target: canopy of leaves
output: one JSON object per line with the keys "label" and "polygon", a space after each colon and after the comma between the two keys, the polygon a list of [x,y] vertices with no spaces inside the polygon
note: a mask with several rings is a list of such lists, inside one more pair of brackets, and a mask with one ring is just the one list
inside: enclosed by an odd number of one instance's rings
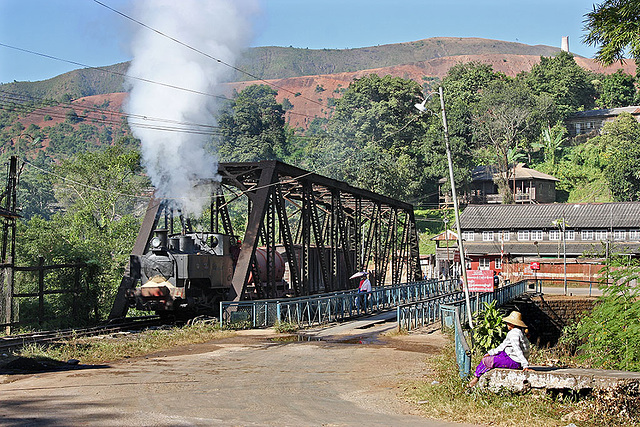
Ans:
{"label": "canopy of leaves", "polygon": [[546,94],[554,101],[560,114],[564,116],[579,110],[593,109],[596,95],[596,91],[592,82],[594,79],[592,74],[579,66],[570,53],[564,51],[553,57],[540,57],[540,63],[533,66],[530,72],[518,76],[530,87],[534,94],[539,95]]}
{"label": "canopy of leaves", "polygon": [[276,102],[277,91],[266,85],[253,85],[246,88],[236,96],[230,104],[222,113],[218,121],[222,137],[217,142],[217,151],[222,161],[233,161],[237,162],[281,159],[286,156],[286,138],[284,114],[284,107]]}
{"label": "canopy of leaves", "polygon": [[596,103],[599,108],[612,108],[629,106],[634,104],[636,95],[635,78],[630,75],[625,73],[621,70],[617,70],[615,73],[608,75],[602,75],[595,81],[598,91],[598,96]]}
{"label": "canopy of leaves", "polygon": [[628,113],[623,113],[613,122],[605,124],[601,136],[597,137],[601,145],[605,147],[607,163],[604,168],[604,174],[608,181],[614,199],[618,201],[640,201],[640,170],[638,163],[640,156],[640,147],[638,143],[640,139],[640,124]]}
{"label": "canopy of leaves", "polygon": [[425,132],[424,123],[413,105],[421,100],[420,86],[416,82],[396,77],[371,75],[354,81],[338,102],[328,125],[327,137],[317,144],[312,151],[312,163],[320,172],[370,190],[404,200],[423,197],[428,184],[424,171],[423,153],[419,143]]}
{"label": "canopy of leaves", "polygon": [[584,43],[599,47],[595,58],[606,66],[615,62],[624,60],[626,51],[638,63],[640,59],[640,0],[606,0],[594,6],[593,11],[585,15],[585,29],[587,33],[584,37]]}
{"label": "canopy of leaves", "polygon": [[37,215],[25,222],[21,222],[17,238],[17,263],[21,265],[35,265],[38,257],[43,256],[47,264],[64,263],[83,261],[91,266],[90,294],[99,310],[108,310],[120,280],[139,227],[139,214],[147,200],[138,196],[148,185],[148,180],[141,175],[140,156],[138,151],[117,144],[100,152],[80,154],[73,159],[64,161],[56,168],[54,173],[45,175],[52,182],[58,204],[59,211],[53,214],[48,221]]}

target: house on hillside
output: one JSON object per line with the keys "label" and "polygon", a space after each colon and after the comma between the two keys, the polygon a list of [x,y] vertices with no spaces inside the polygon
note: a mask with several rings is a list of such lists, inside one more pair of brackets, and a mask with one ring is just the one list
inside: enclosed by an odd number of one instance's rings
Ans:
{"label": "house on hillside", "polygon": [[625,107],[607,109],[591,110],[578,112],[571,115],[565,121],[568,130],[571,138],[581,134],[585,134],[593,132],[599,133],[605,123],[615,120],[622,112],[628,112],[638,121],[640,121],[640,106],[631,106]]}
{"label": "house on hillside", "polygon": [[[631,258],[640,258],[640,202],[620,202],[614,203],[556,204],[468,205],[460,215],[460,222],[468,269],[477,270],[495,270],[502,273],[503,277],[515,280],[535,276],[529,265],[536,261],[541,269],[535,274],[537,278],[558,279],[564,277],[564,260],[566,256],[568,276],[570,280],[591,280],[603,266],[604,260],[610,253],[623,254]],[[435,261],[448,259],[450,252],[437,247]]]}
{"label": "house on hillside", "polygon": [[[556,201],[556,183],[560,180],[552,176],[526,167],[521,162],[515,166],[515,175],[509,180],[508,185],[513,193],[516,203],[552,203]],[[498,188],[496,181],[502,175],[494,166],[478,166],[472,172],[472,179],[468,190],[461,195],[461,204],[497,204],[502,203],[503,199],[502,195],[498,193]],[[442,192],[442,184],[448,181],[445,177],[440,181],[440,207],[452,205],[450,194]]]}

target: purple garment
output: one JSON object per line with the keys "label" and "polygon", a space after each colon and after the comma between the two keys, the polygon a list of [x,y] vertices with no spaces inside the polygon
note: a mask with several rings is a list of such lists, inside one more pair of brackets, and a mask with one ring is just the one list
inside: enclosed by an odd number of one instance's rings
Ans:
{"label": "purple garment", "polygon": [[[507,355],[505,351],[502,351],[497,354],[493,356],[485,356],[477,367],[475,371],[475,376],[479,378],[483,374],[494,368],[520,369],[521,367],[520,363],[514,361]],[[493,366],[486,366],[491,365]]]}

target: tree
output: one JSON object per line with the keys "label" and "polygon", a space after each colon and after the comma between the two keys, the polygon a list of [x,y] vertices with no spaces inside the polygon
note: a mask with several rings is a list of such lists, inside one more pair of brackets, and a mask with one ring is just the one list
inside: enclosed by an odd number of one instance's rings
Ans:
{"label": "tree", "polygon": [[476,136],[482,143],[492,145],[495,150],[495,158],[500,177],[497,183],[499,191],[503,198],[503,203],[514,203],[513,194],[509,188],[508,181],[513,173],[509,165],[516,165],[509,160],[515,160],[519,147],[519,142],[524,139],[532,128],[531,116],[535,102],[532,94],[528,87],[521,82],[515,81],[497,80],[489,85],[483,93],[474,116],[474,128]]}
{"label": "tree", "polygon": [[582,109],[592,109],[595,104],[596,91],[592,82],[594,79],[591,73],[577,65],[572,54],[563,51],[554,57],[540,57],[540,63],[533,66],[530,72],[519,75],[519,79],[523,80],[531,89],[536,96],[548,95],[555,103],[560,114],[564,116]]}
{"label": "tree", "polygon": [[618,70],[614,73],[609,75],[601,75],[599,79],[595,81],[598,92],[598,98],[596,101],[597,106],[601,108],[610,108],[623,107],[633,105],[636,93],[635,83],[636,79],[632,76],[623,72],[622,70]]}
{"label": "tree", "polygon": [[286,147],[286,138],[284,112],[282,105],[276,102],[277,91],[266,85],[251,85],[240,92],[222,113],[218,121],[221,132],[221,137],[216,143],[219,156],[224,161],[252,161],[276,159],[283,159],[287,156]]}
{"label": "tree", "polygon": [[428,183],[424,174],[420,142],[424,136],[425,130],[422,120],[414,106],[422,98],[420,87],[416,82],[396,77],[371,75],[354,80],[339,100],[327,126],[328,137],[320,141],[312,151],[311,165],[320,172],[355,185],[393,197],[406,200],[423,196]]}
{"label": "tree", "polygon": [[139,219],[133,212],[140,212],[146,204],[146,200],[137,197],[148,184],[148,180],[141,175],[140,156],[138,151],[117,144],[102,151],[79,154],[75,158],[63,161],[51,176],[60,209],[48,221],[36,215],[27,222],[21,222],[20,227],[17,256],[19,264],[34,265],[38,256],[45,256],[48,263],[68,263],[80,259],[91,266],[94,280],[91,284],[91,294],[100,308],[107,312],[121,278],[139,228]]}
{"label": "tree", "polygon": [[640,0],[606,0],[594,6],[593,11],[585,15],[585,30],[589,32],[583,38],[584,42],[592,46],[599,46],[595,59],[605,65],[610,65],[617,61],[623,61],[626,51],[640,66]]}
{"label": "tree", "polygon": [[640,157],[640,147],[637,143],[640,139],[640,125],[630,113],[622,113],[614,122],[605,124],[602,131],[602,135],[599,137],[607,148],[608,161],[604,169],[605,176],[608,181],[611,192],[616,201],[640,201],[640,166],[637,161]]}

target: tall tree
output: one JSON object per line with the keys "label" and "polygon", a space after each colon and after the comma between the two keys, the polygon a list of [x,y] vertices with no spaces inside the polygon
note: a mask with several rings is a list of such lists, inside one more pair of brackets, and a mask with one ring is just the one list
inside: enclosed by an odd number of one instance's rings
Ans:
{"label": "tall tree", "polygon": [[48,263],[65,263],[80,259],[92,266],[94,280],[91,284],[91,292],[100,307],[108,311],[139,228],[139,219],[133,213],[142,211],[147,200],[136,198],[148,184],[148,180],[142,176],[139,151],[117,144],[102,151],[79,154],[74,158],[62,162],[51,175],[60,209],[47,221],[38,216],[20,224],[17,259],[20,263],[34,265],[38,256],[45,256]]}
{"label": "tall tree", "polygon": [[561,115],[566,115],[582,109],[591,109],[595,106],[596,91],[592,82],[594,78],[592,74],[578,65],[571,54],[563,51],[554,57],[540,57],[540,63],[533,66],[530,72],[519,76],[531,89],[535,95],[547,95],[554,101]]}
{"label": "tall tree", "polygon": [[602,75],[595,81],[598,92],[598,98],[596,101],[597,106],[601,108],[609,108],[624,107],[634,104],[636,93],[636,89],[635,85],[636,79],[631,75],[625,73],[621,70],[617,70],[615,73],[608,75]]}
{"label": "tall tree", "polygon": [[623,61],[627,52],[636,61],[636,65],[640,66],[640,0],[606,0],[594,6],[593,11],[585,15],[585,25],[584,29],[588,32],[583,39],[586,44],[599,47],[595,59],[607,66],[617,61]]}
{"label": "tall tree", "polygon": [[474,127],[477,138],[482,142],[490,145],[495,149],[496,163],[499,167],[500,177],[497,184],[504,203],[514,203],[513,194],[508,185],[508,181],[514,172],[509,158],[514,159],[519,147],[518,143],[526,137],[533,127],[531,118],[535,103],[533,95],[526,85],[518,81],[500,80],[492,83],[483,93],[477,108],[477,112],[474,118]]}
{"label": "tall tree", "polygon": [[276,159],[283,159],[286,155],[286,139],[284,109],[276,100],[277,91],[266,85],[252,85],[242,90],[222,113],[218,121],[221,132],[221,136],[216,143],[219,156],[224,161],[252,161]]}
{"label": "tall tree", "polygon": [[622,113],[614,122],[605,124],[600,138],[607,149],[608,161],[604,170],[605,177],[608,181],[611,192],[615,200],[622,201],[640,201],[640,167],[637,162],[640,157],[640,147],[637,143],[640,139],[640,125],[630,113]]}
{"label": "tall tree", "polygon": [[423,197],[428,183],[423,172],[423,160],[420,146],[425,130],[414,104],[422,99],[420,87],[416,82],[396,77],[371,75],[355,80],[348,88],[341,99],[337,101],[335,110],[328,124],[329,137],[317,145],[313,153],[313,162],[321,172],[356,185],[394,197],[407,200]]}

